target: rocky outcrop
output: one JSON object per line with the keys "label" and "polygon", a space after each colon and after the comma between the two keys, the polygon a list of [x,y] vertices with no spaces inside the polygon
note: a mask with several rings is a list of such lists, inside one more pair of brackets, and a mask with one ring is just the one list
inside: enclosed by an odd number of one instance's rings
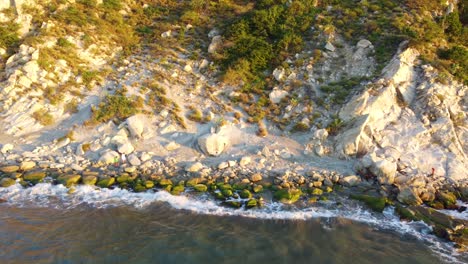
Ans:
{"label": "rocky outcrop", "polygon": [[[443,176],[452,181],[461,182],[468,179],[466,168],[468,163],[466,157],[468,135],[466,125],[466,95],[467,87],[455,82],[446,85],[435,82],[436,72],[431,66],[419,66],[417,59],[419,53],[415,50],[410,48],[401,50],[383,71],[382,78],[369,85],[365,91],[351,99],[340,111],[339,116],[347,126],[340,135],[336,136],[335,149],[336,153],[342,157],[353,157],[367,153],[373,157],[368,165],[364,166],[377,177],[380,183],[391,184],[394,178],[401,173],[410,178],[419,175],[430,175]],[[403,164],[396,175],[396,165],[399,161]]]}
{"label": "rocky outcrop", "polygon": [[217,132],[219,133],[214,133],[205,135],[199,138],[198,141],[198,145],[202,151],[203,152],[208,155],[213,156],[218,156],[224,152],[230,145],[230,141],[228,137],[221,132]]}

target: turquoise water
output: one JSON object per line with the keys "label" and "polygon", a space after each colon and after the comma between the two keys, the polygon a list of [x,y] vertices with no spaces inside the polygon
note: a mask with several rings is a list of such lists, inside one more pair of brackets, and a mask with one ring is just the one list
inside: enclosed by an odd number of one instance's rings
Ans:
{"label": "turquoise water", "polygon": [[[342,208],[335,210],[326,205],[319,205],[313,210],[298,210],[283,208],[279,206],[254,211],[225,209],[203,200],[193,201],[183,197],[173,197],[166,193],[144,194],[132,194],[117,190],[104,192],[87,189],[80,190],[74,195],[65,195],[60,187],[44,186],[27,191],[13,188],[0,194],[8,202],[0,204],[0,263],[295,263],[438,263],[450,261],[467,262],[466,256],[455,256],[443,242],[427,235],[427,227],[421,224],[415,224],[411,227],[397,223],[389,225],[391,218],[381,218],[356,208]],[[336,216],[327,217],[325,213],[336,214],[340,211],[355,211],[354,218],[344,212],[344,217]],[[145,200],[145,203],[136,203],[137,199]],[[204,211],[200,207],[209,208]]]}

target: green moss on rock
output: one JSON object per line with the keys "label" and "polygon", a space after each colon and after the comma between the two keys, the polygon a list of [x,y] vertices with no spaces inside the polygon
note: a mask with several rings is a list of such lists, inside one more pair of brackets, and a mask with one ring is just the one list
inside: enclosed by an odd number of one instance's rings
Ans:
{"label": "green moss on rock", "polygon": [[248,199],[252,198],[252,194],[249,190],[245,189],[243,190],[239,193],[240,197],[244,199]]}
{"label": "green moss on rock", "polygon": [[195,190],[199,192],[205,192],[209,189],[208,188],[206,185],[202,184],[197,184],[193,187],[194,189]]}
{"label": "green moss on rock", "polygon": [[32,171],[34,172],[29,172],[24,174],[23,179],[30,182],[35,183],[41,182],[46,176],[46,172],[42,171]]}
{"label": "green moss on rock", "polygon": [[437,195],[437,199],[444,204],[445,207],[450,207],[456,204],[456,195],[451,192],[438,192]]}
{"label": "green moss on rock", "polygon": [[385,207],[385,198],[383,197],[376,197],[368,195],[351,194],[350,197],[352,199],[364,202],[368,207],[377,212],[383,212],[383,211]]}
{"label": "green moss on rock", "polygon": [[274,197],[278,200],[283,203],[292,204],[298,201],[299,199],[302,195],[302,191],[298,189],[280,189],[274,193]]}
{"label": "green moss on rock", "polygon": [[248,208],[252,208],[257,206],[257,204],[258,204],[256,199],[251,199],[247,201],[246,206]]}
{"label": "green moss on rock", "polygon": [[15,184],[17,182],[13,179],[9,178],[4,178],[0,180],[0,186],[3,187],[9,187]]}
{"label": "green moss on rock", "polygon": [[263,186],[258,184],[256,185],[254,185],[253,190],[254,193],[259,193],[263,191]]}
{"label": "green moss on rock", "polygon": [[184,193],[185,187],[182,185],[177,185],[173,187],[171,191],[171,194],[174,195],[180,195],[183,191]]}
{"label": "green moss on rock", "polygon": [[169,179],[161,179],[159,183],[159,184],[161,187],[165,187],[168,186],[173,185],[173,182]]}
{"label": "green moss on rock", "polygon": [[97,183],[97,187],[98,186],[102,188],[105,188],[110,187],[113,183],[114,185],[115,179],[114,177],[107,177],[109,178],[105,178],[101,180]]}
{"label": "green moss on rock", "polygon": [[311,190],[311,194],[316,196],[320,196],[323,195],[323,190],[322,190],[318,188],[314,188]]}
{"label": "green moss on rock", "polygon": [[97,177],[95,176],[89,175],[91,176],[83,176],[82,183],[86,185],[95,185],[97,181]]}
{"label": "green moss on rock", "polygon": [[193,178],[188,180],[187,179],[186,186],[189,187],[193,187],[199,183],[200,181],[200,179],[198,178]]}
{"label": "green moss on rock", "polygon": [[149,189],[153,188],[155,184],[154,183],[153,181],[148,180],[146,181],[145,182],[145,186],[148,190]]}
{"label": "green moss on rock", "polygon": [[62,184],[67,187],[71,187],[73,185],[78,183],[81,178],[81,175],[60,175],[57,179],[57,181],[61,184]]}

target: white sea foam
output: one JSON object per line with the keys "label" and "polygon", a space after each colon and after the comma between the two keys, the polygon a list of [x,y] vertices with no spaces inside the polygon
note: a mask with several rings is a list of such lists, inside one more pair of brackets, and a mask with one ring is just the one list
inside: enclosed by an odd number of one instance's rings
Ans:
{"label": "white sea foam", "polygon": [[126,205],[138,208],[144,208],[156,202],[165,202],[175,209],[186,210],[200,214],[224,216],[238,216],[263,219],[294,220],[305,220],[315,218],[330,218],[337,217],[349,219],[358,222],[365,223],[377,228],[396,231],[401,234],[410,235],[425,243],[445,261],[456,263],[464,263],[458,260],[459,253],[454,250],[452,244],[443,242],[429,233],[431,228],[422,222],[401,222],[392,207],[386,208],[383,214],[376,214],[358,206],[344,208],[332,208],[325,206],[312,207],[300,209],[288,208],[279,203],[272,202],[261,208],[248,210],[228,208],[220,205],[215,201],[202,197],[196,199],[185,196],[174,196],[165,191],[155,192],[134,193],[118,188],[112,189],[101,189],[96,187],[83,185],[77,186],[74,193],[69,194],[69,189],[61,185],[52,185],[48,183],[41,183],[29,188],[24,188],[18,184],[5,188],[0,188],[0,198],[6,200],[9,204],[20,207],[45,207],[72,208],[82,205],[86,205],[101,208]]}

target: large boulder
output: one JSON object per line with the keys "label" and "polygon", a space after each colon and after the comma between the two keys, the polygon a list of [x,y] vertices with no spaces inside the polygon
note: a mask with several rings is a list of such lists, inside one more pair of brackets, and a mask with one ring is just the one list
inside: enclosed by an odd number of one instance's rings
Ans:
{"label": "large boulder", "polygon": [[272,103],[277,104],[281,102],[281,100],[289,95],[290,94],[286,91],[278,89],[274,89],[269,95],[269,98]]}
{"label": "large boulder", "polygon": [[118,153],[114,151],[107,151],[103,153],[100,158],[99,161],[105,164],[110,164],[114,163],[119,160],[120,156],[119,153]]}
{"label": "large boulder", "polygon": [[395,178],[397,167],[396,163],[388,160],[383,159],[376,162],[370,167],[370,171],[376,176],[380,184],[393,184],[395,180]]}
{"label": "large boulder", "polygon": [[140,115],[135,115],[130,117],[126,120],[128,131],[129,131],[131,136],[137,138],[141,138],[143,134],[144,128],[147,121],[145,116],[138,114]]}
{"label": "large boulder", "polygon": [[413,188],[406,186],[402,188],[401,188],[399,193],[397,197],[398,201],[399,201],[404,204],[411,205],[418,205],[422,204],[422,200],[420,199],[418,195]]}
{"label": "large boulder", "polygon": [[203,136],[198,139],[198,144],[201,150],[206,154],[212,156],[218,156],[224,152],[229,146],[230,145],[230,141],[228,137],[219,133],[214,133],[216,134],[208,134]]}

